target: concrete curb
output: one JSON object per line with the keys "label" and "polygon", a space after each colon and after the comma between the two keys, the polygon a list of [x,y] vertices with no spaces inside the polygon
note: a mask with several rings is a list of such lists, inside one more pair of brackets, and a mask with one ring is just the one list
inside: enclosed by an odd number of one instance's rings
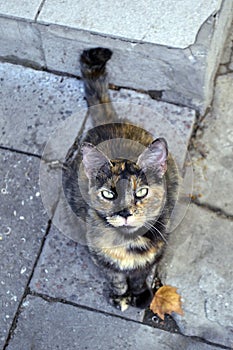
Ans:
{"label": "concrete curb", "polygon": [[0,26],[2,33],[0,40],[0,60],[24,65],[39,69],[46,69],[57,72],[79,76],[79,54],[85,48],[96,46],[103,46],[108,47],[114,51],[113,58],[110,63],[111,76],[109,81],[118,86],[157,92],[162,100],[189,106],[203,113],[211,102],[213,89],[213,83],[225,40],[229,30],[233,15],[233,2],[229,0],[222,0],[221,7],[216,9],[201,26],[196,36],[195,42],[184,48],[174,47],[148,42],[114,37],[110,35],[79,29],[66,25],[56,24],[54,19],[49,21],[48,16],[43,16],[44,4],[40,4],[37,13],[33,15],[31,19],[24,19],[13,16],[0,15]]}

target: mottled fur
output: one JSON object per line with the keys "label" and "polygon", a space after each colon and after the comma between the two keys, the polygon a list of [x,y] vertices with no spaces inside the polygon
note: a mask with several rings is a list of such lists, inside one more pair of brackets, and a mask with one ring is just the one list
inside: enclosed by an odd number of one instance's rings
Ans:
{"label": "mottled fur", "polygon": [[107,49],[98,48],[84,51],[80,59],[82,75],[84,80],[85,94],[95,128],[87,132],[78,144],[75,144],[68,154],[65,169],[63,173],[63,181],[66,197],[73,211],[86,221],[87,227],[86,239],[88,248],[95,263],[100,266],[109,282],[110,294],[110,301],[123,310],[130,304],[145,307],[150,300],[151,293],[147,278],[162,254],[168,238],[168,232],[169,220],[177,198],[178,186],[178,171],[172,156],[168,153],[166,141],[161,138],[154,141],[150,133],[141,128],[126,122],[117,122],[117,116],[109,97],[106,67],[106,63],[111,56],[111,52]]}

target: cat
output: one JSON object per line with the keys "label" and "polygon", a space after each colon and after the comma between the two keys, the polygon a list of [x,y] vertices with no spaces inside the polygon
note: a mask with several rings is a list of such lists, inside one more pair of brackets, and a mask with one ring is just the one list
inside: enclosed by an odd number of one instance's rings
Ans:
{"label": "cat", "polygon": [[120,121],[109,97],[106,64],[112,55],[111,50],[104,48],[94,48],[83,51],[80,57],[80,61],[82,76],[84,82],[85,96],[91,117],[95,127],[86,132],[71,148],[67,155],[66,162],[63,172],[63,187],[68,202],[75,214],[85,220],[87,226],[86,243],[91,256],[95,263],[101,268],[108,282],[110,303],[124,311],[130,305],[143,308],[148,306],[153,296],[149,277],[156,266],[164,251],[168,238],[169,220],[177,199],[179,184],[179,176],[176,164],[168,150],[167,141],[163,138],[154,139],[152,135],[144,129],[125,121]]}

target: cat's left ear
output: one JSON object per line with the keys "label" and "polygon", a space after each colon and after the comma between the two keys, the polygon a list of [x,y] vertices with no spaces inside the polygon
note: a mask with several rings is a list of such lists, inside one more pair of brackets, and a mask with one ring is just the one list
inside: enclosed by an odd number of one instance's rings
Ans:
{"label": "cat's left ear", "polygon": [[162,177],[165,173],[167,169],[167,160],[168,152],[167,143],[165,139],[163,138],[158,138],[149,145],[142,153],[139,157],[137,163],[142,170],[145,171],[149,169],[155,169],[160,177]]}
{"label": "cat's left ear", "polygon": [[92,179],[97,175],[98,171],[101,167],[107,163],[109,164],[109,159],[99,150],[93,145],[90,143],[84,142],[82,145],[81,149],[83,158],[83,163],[85,172],[90,181]]}

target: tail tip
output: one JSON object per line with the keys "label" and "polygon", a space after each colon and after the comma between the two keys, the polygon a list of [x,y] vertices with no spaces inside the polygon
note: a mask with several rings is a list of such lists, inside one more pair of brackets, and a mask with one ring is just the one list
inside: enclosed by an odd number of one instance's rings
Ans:
{"label": "tail tip", "polygon": [[101,66],[106,64],[109,59],[110,61],[111,55],[112,57],[112,52],[111,50],[107,48],[97,47],[98,48],[93,48],[86,50],[83,51],[80,57],[80,62],[83,63],[93,66],[93,65],[96,66],[101,65]]}

